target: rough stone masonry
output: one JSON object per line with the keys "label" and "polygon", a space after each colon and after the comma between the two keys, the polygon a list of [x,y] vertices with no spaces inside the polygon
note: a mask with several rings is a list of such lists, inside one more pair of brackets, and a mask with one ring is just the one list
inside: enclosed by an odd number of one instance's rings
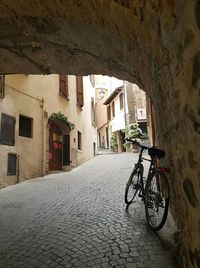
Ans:
{"label": "rough stone masonry", "polygon": [[0,73],[18,73],[47,74],[51,73],[86,74],[97,73],[115,76],[136,83],[149,94],[152,99],[156,115],[157,138],[160,145],[166,150],[171,168],[171,186],[172,190],[171,201],[179,231],[177,239],[183,262],[182,267],[200,267],[200,252],[199,248],[200,236],[200,149],[200,10],[200,0],[185,1],[181,0],[150,0],[146,1],[136,0],[109,0],[43,1],[39,0],[27,1],[23,0],[19,1],[7,0],[0,3]]}

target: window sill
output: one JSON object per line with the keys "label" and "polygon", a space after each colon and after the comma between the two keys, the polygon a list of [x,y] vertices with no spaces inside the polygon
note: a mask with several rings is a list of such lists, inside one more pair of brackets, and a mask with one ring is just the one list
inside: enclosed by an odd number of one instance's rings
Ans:
{"label": "window sill", "polygon": [[59,96],[63,98],[68,101],[70,100],[69,97],[70,96],[66,96],[60,92],[59,91]]}
{"label": "window sill", "polygon": [[81,112],[83,110],[83,106],[82,106],[78,103],[76,103],[77,106],[80,110]]}
{"label": "window sill", "polygon": [[11,144],[1,141],[3,142],[0,142],[0,145],[11,146],[15,146],[15,142],[14,144],[9,143]]}
{"label": "window sill", "polygon": [[26,139],[33,140],[33,137],[30,137],[19,135],[20,138],[25,138]]}

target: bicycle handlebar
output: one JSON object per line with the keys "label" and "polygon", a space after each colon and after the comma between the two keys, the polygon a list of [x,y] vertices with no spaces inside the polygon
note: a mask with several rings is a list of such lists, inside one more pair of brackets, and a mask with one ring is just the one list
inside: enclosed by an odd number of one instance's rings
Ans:
{"label": "bicycle handlebar", "polygon": [[133,144],[135,144],[141,148],[141,152],[142,154],[143,150],[148,150],[148,154],[149,154],[151,158],[156,157],[159,159],[164,157],[165,155],[165,151],[162,150],[153,146],[151,147],[152,146],[148,147],[150,146],[145,146],[141,144],[136,140],[132,140],[132,139],[125,138],[125,140],[131,142]]}
{"label": "bicycle handlebar", "polygon": [[132,139],[125,138],[125,140],[131,142],[132,144],[136,144],[138,146],[142,149],[148,149],[150,148],[141,144],[136,140],[132,140]]}

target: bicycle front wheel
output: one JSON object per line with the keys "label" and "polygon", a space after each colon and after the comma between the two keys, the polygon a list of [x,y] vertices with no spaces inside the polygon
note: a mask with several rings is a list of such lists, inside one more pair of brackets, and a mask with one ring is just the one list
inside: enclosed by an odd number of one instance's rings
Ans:
{"label": "bicycle front wheel", "polygon": [[150,176],[147,180],[146,186],[145,189],[145,212],[148,225],[153,231],[159,231],[163,226],[164,225],[167,218],[169,203],[169,197],[170,193],[169,184],[165,175],[165,174],[156,171],[156,173],[150,175]]}
{"label": "bicycle front wheel", "polygon": [[138,168],[135,168],[132,172],[126,185],[125,192],[125,203],[128,205],[132,203],[138,191],[141,187],[140,182],[140,173]]}

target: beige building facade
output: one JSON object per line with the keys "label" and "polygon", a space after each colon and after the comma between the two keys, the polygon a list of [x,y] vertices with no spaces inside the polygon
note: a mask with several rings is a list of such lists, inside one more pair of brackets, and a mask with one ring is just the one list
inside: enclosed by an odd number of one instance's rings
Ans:
{"label": "beige building facade", "polygon": [[97,130],[96,132],[94,101],[95,103],[95,90],[90,80],[89,76],[82,77],[78,76],[52,75],[8,75],[1,79],[0,120],[1,131],[0,134],[0,159],[1,163],[0,176],[0,187],[4,187],[10,185],[32,178],[42,176],[52,171],[68,170],[75,166],[79,165],[91,158],[96,154],[97,140]]}
{"label": "beige building facade", "polygon": [[[142,90],[135,84],[130,83],[126,81],[119,80],[113,77],[99,76],[95,79],[97,86],[97,120],[98,144],[100,148],[111,148],[113,145],[113,138],[115,141],[116,146],[113,149],[118,152],[122,152],[126,150],[123,145],[125,136],[123,130],[132,123],[137,123],[144,133],[147,133],[147,123],[146,100],[146,93]],[[99,93],[103,87],[105,93],[102,98],[99,99]]]}

